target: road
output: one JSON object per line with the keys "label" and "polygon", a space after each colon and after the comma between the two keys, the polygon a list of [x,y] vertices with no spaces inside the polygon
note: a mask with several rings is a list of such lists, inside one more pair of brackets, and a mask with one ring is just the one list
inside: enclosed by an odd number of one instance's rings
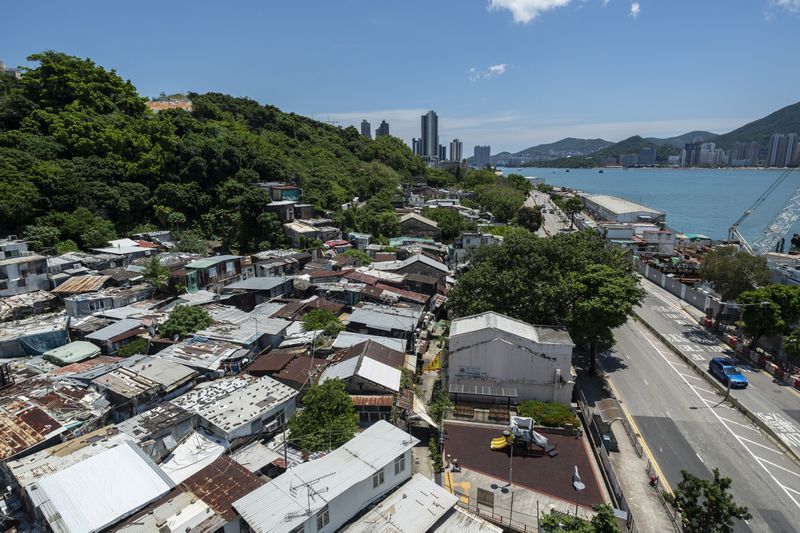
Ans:
{"label": "road", "polygon": [[569,228],[569,221],[557,206],[553,202],[549,195],[534,189],[530,193],[524,205],[528,207],[542,206],[543,224],[537,231],[537,235],[542,236],[551,236],[557,234],[563,228]]}
{"label": "road", "polygon": [[[733,351],[699,325],[694,317],[684,309],[680,300],[651,282],[643,279],[641,284],[647,291],[644,302],[639,312],[640,316],[686,355],[706,368],[709,360],[713,357],[724,355],[732,355]],[[730,391],[732,395],[746,407],[780,435],[785,445],[800,455],[800,393],[792,387],[776,382],[772,375],[740,359],[737,363],[749,381],[747,389]]]}
{"label": "road", "polygon": [[603,356],[602,361],[612,386],[622,405],[635,421],[634,430],[640,434],[669,485],[675,488],[681,479],[681,469],[702,477],[711,478],[713,468],[719,468],[722,475],[732,478],[732,492],[737,503],[748,507],[754,518],[737,525],[736,532],[795,532],[800,521],[800,468],[785,455],[772,440],[742,414],[725,403],[703,378],[691,369],[641,324],[632,320],[615,331],[616,345],[612,352]]}

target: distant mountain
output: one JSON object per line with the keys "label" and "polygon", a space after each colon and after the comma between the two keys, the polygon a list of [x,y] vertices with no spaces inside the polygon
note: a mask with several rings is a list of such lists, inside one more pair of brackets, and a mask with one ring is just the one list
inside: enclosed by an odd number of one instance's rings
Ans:
{"label": "distant mountain", "polygon": [[732,148],[735,142],[744,142],[755,141],[759,143],[762,159],[766,157],[769,139],[773,133],[800,133],[800,102],[799,102],[780,109],[762,118],[749,123],[732,131],[709,139],[709,142],[714,142],[720,148],[728,150]]}
{"label": "distant mountain", "polygon": [[552,143],[537,145],[518,152],[512,155],[519,157],[532,157],[536,154],[548,154],[554,152],[579,152],[585,154],[593,153],[614,143],[601,139],[584,139],[568,137]]}
{"label": "distant mountain", "polygon": [[664,161],[668,155],[674,155],[680,153],[680,149],[670,143],[665,142],[660,145],[656,143],[637,135],[624,140],[605,148],[592,153],[590,157],[596,161],[601,162],[605,160],[608,156],[618,156],[624,154],[638,154],[643,148],[652,148],[656,149],[656,160],[659,162]]}
{"label": "distant mountain", "polygon": [[662,146],[668,144],[681,149],[688,143],[695,142],[704,142],[709,139],[718,135],[714,133],[706,131],[693,131],[675,137],[665,138],[647,137],[645,140],[658,146]]}
{"label": "distant mountain", "polygon": [[[612,142],[601,139],[585,139],[568,137],[552,143],[542,144],[530,147],[515,153],[506,151],[495,154],[491,156],[492,165],[508,161],[510,159],[523,159],[527,160],[548,159],[552,159],[569,155],[586,155],[613,144]],[[472,157],[467,160],[471,161]]]}

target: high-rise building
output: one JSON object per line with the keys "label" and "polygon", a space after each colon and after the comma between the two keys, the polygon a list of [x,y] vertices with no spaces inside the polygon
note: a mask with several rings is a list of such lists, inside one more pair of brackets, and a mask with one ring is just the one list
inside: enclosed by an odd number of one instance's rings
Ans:
{"label": "high-rise building", "polygon": [[463,158],[463,143],[457,138],[450,142],[450,161],[456,162],[460,162]]}
{"label": "high-rise building", "polygon": [[700,162],[701,142],[694,142],[692,143],[687,143],[684,148],[685,152],[685,157],[683,157],[683,165],[681,166],[692,167],[697,166]]}
{"label": "high-rise building", "polygon": [[758,163],[760,144],[754,141],[748,142],[736,142],[734,145],[730,155],[729,161],[731,166],[753,166]]}
{"label": "high-rise building", "polygon": [[421,139],[413,138],[412,141],[412,151],[414,155],[422,156],[422,144]]}
{"label": "high-rise building", "polygon": [[795,153],[797,149],[798,143],[798,135],[795,133],[791,133],[786,136],[786,146],[785,153],[784,162],[783,166],[788,167],[796,165],[795,157]]}
{"label": "high-rise building", "polygon": [[715,143],[702,143],[700,146],[700,150],[698,158],[698,163],[701,165],[715,165],[715,152],[716,148]]}
{"label": "high-rise building", "polygon": [[365,119],[363,119],[361,123],[361,135],[365,136],[366,137],[371,138],[371,124]]}
{"label": "high-rise building", "polygon": [[384,120],[382,120],[380,125],[379,126],[376,131],[376,137],[386,136],[390,135],[389,128],[389,124]]}
{"label": "high-rise building", "polygon": [[442,162],[447,160],[447,151],[445,146],[440,144],[438,148],[438,159],[441,163]]}
{"label": "high-rise building", "polygon": [[766,163],[766,167],[772,167],[783,166],[786,152],[786,137],[782,134],[773,134],[770,139],[769,144]]}
{"label": "high-rise building", "polygon": [[425,115],[421,115],[421,147],[422,151],[420,155],[430,158],[438,158],[439,154],[438,119],[437,114],[431,110]]}
{"label": "high-rise building", "polygon": [[655,148],[649,147],[644,147],[640,152],[638,156],[638,164],[641,166],[655,166],[656,162],[656,152]]}
{"label": "high-rise building", "polygon": [[485,167],[486,165],[490,163],[490,150],[491,150],[489,145],[481,146],[479,145],[474,147],[473,165],[479,168]]}

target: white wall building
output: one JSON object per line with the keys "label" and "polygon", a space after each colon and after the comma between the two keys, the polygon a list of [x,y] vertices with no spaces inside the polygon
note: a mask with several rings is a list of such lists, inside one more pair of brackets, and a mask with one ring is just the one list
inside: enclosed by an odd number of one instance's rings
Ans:
{"label": "white wall building", "polygon": [[596,220],[623,223],[646,222],[660,222],[665,221],[666,217],[665,213],[644,206],[618,197],[606,195],[588,195],[583,198],[586,209],[591,213]]}
{"label": "white wall building", "polygon": [[449,339],[449,356],[447,366],[448,389],[452,396],[464,395],[475,401],[482,395],[485,401],[525,400],[532,399],[565,403],[570,403],[576,375],[571,364],[574,343],[566,331],[548,327],[536,326],[493,312],[486,313],[452,320]]}
{"label": "white wall building", "polygon": [[235,502],[233,506],[255,533],[333,533],[376,500],[411,477],[411,449],[419,440],[385,421],[379,421],[340,447],[321,458],[297,465],[280,476]]}

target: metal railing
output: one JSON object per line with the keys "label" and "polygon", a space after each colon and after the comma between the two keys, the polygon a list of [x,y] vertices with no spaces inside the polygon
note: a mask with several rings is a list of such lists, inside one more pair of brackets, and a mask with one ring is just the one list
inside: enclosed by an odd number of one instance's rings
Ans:
{"label": "metal railing", "polygon": [[654,480],[650,483],[654,488],[659,500],[661,503],[676,533],[681,533],[683,532],[681,515],[666,499],[663,492],[660,479],[657,475],[649,458],[647,461],[646,470],[649,479]]}

